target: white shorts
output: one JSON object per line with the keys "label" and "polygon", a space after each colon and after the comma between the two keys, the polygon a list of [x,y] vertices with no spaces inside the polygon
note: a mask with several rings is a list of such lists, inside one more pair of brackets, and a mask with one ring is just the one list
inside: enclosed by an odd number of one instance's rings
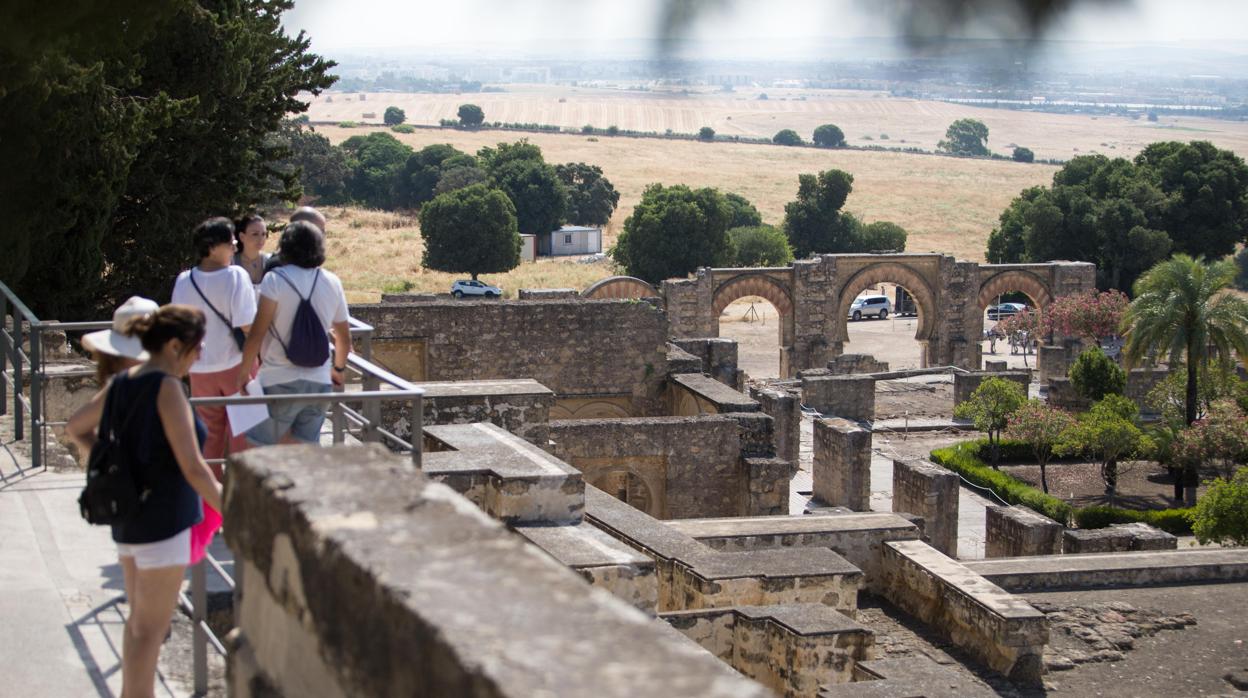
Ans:
{"label": "white shorts", "polygon": [[151,543],[137,544],[116,543],[119,557],[133,557],[137,569],[151,569],[174,566],[189,566],[191,551],[191,528],[189,527],[169,538]]}

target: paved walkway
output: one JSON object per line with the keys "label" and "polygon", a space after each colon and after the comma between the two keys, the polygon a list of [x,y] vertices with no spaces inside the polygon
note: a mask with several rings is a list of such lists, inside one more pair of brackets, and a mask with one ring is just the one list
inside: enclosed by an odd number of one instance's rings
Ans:
{"label": "paved walkway", "polygon": [[[16,476],[15,464],[29,465],[25,442],[13,442],[11,416],[0,417],[0,471],[7,479],[0,482],[0,629],[0,695],[39,697],[117,696],[121,687],[120,660],[123,624],[127,611],[121,572],[108,528],[87,525],[79,516],[76,501],[84,480],[81,471],[34,471]],[[189,648],[167,643],[162,655],[162,670],[157,682],[157,696],[191,696],[189,675],[185,682],[171,677],[170,664],[182,664],[180,654],[189,654]]]}
{"label": "paved walkway", "polygon": [[[983,559],[985,552],[986,507],[998,503],[990,499],[992,494],[975,492],[963,483],[959,498],[958,543],[958,557],[964,559]],[[801,426],[800,453],[800,469],[790,484],[790,512],[799,513],[803,511],[811,497],[812,486],[813,436],[813,418],[804,415]],[[879,448],[875,448],[872,453],[871,470],[871,509],[875,511],[891,511],[893,471],[892,457]]]}

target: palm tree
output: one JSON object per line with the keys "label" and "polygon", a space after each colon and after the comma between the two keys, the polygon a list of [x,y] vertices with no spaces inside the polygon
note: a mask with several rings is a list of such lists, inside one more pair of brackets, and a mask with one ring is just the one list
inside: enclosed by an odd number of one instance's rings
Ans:
{"label": "palm tree", "polygon": [[[1134,285],[1135,297],[1123,318],[1122,325],[1125,338],[1124,356],[1128,367],[1136,366],[1146,355],[1166,354],[1171,365],[1183,364],[1186,368],[1185,423],[1190,426],[1197,419],[1198,387],[1198,368],[1209,361],[1212,348],[1221,360],[1229,361],[1233,355],[1248,356],[1248,302],[1230,291],[1236,274],[1236,264],[1230,259],[1205,264],[1202,259],[1178,253],[1168,260],[1158,263],[1137,280]],[[1181,485],[1176,481],[1176,500]]]}

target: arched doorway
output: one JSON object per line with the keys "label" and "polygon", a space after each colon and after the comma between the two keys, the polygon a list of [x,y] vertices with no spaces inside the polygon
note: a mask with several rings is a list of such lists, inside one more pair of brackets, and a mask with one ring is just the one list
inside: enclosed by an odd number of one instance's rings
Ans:
{"label": "arched doorway", "polygon": [[[835,329],[833,341],[839,343],[839,354],[869,354],[879,361],[887,362],[892,370],[929,366],[928,342],[932,339],[936,309],[935,294],[928,283],[917,273],[904,265],[892,262],[883,262],[866,267],[855,274],[841,287],[837,297],[833,320]],[[861,297],[867,301],[855,307],[855,300]],[[875,303],[881,296],[888,302]]]}
{"label": "arched doorway", "polygon": [[638,278],[626,276],[614,276],[596,282],[585,289],[580,295],[585,299],[617,299],[659,297],[660,293],[650,284]]}
{"label": "arched doorway", "polygon": [[977,295],[975,320],[978,324],[974,328],[981,339],[980,346],[981,367],[984,360],[1005,361],[1008,368],[1032,368],[1036,366],[1036,353],[1042,338],[1031,335],[1021,342],[1019,336],[1007,337],[997,327],[1015,318],[1029,314],[1036,319],[1052,301],[1051,291],[1046,283],[1038,276],[1028,271],[1014,269],[1002,271],[991,276],[983,282]]}
{"label": "arched doorway", "polygon": [[781,283],[764,274],[747,274],[732,279],[716,290],[713,300],[713,311],[718,323],[719,336],[736,340],[738,344],[738,366],[752,378],[769,378],[785,376],[787,356],[793,342],[793,304],[789,292]]}

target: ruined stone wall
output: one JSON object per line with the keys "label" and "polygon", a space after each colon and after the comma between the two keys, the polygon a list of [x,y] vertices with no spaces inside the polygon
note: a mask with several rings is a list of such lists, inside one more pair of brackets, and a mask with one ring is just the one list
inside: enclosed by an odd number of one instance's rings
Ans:
{"label": "ruined stone wall", "polygon": [[881,373],[890,371],[888,362],[877,361],[873,356],[866,354],[842,354],[831,359],[827,365],[827,369],[834,375]]}
{"label": "ruined stone wall", "polygon": [[713,316],[713,286],[709,273],[704,269],[700,269],[692,279],[668,280],[662,282],[660,289],[664,302],[670,326],[670,336],[674,338],[699,338],[718,337],[718,318]]}
{"label": "ruined stone wall", "polygon": [[[547,437],[546,428],[554,402],[554,393],[532,381],[520,380],[516,381],[482,381],[458,383],[423,383],[419,385],[427,391],[422,401],[423,413],[423,426],[485,422],[494,424],[537,445],[545,444]],[[382,423],[386,429],[402,438],[408,438],[411,432],[409,403],[397,401],[381,402]]]}
{"label": "ruined stone wall", "polygon": [[674,416],[695,416],[701,414],[717,414],[733,412],[759,412],[759,404],[748,396],[722,383],[700,373],[670,375],[668,381],[668,413]]}
{"label": "ruined stone wall", "polygon": [[921,516],[924,521],[923,531],[924,537],[934,548],[951,557],[957,557],[957,532],[959,500],[959,481],[957,475],[946,469],[926,461],[912,461],[894,460],[892,510]]}
{"label": "ruined stone wall", "polygon": [[[283,446],[251,450],[232,458],[225,493],[225,532],[240,576],[236,597],[237,626],[226,663],[229,694],[238,698],[269,696],[456,696],[464,698],[526,698],[530,696],[623,698],[638,695],[687,695],[762,698],[770,693],[683,639],[658,629],[648,617],[591,588],[581,577],[510,532],[447,487],[429,481],[402,459],[379,447],[333,447]],[[506,591],[506,610],[499,606],[500,590]],[[454,589],[454,603],[448,603],[447,589]]]}
{"label": "ruined stone wall", "polygon": [[1028,393],[1031,376],[1030,371],[1022,370],[954,372],[954,403],[955,407],[970,399],[973,393],[982,383],[990,378],[998,378],[1013,382],[1020,386],[1025,397]]}
{"label": "ruined stone wall", "polygon": [[554,301],[437,301],[425,303],[353,305],[352,315],[374,326],[373,355],[381,363],[412,382],[516,378],[532,378],[552,390],[561,398],[623,398],[633,415],[662,414],[668,328],[665,314],[650,303],[625,300],[558,300]]}
{"label": "ruined stone wall", "polygon": [[831,358],[840,352],[839,344],[834,347],[832,341],[836,326],[833,320],[835,290],[833,286],[834,272],[831,265],[820,259],[794,261],[793,268],[794,341],[787,363],[790,370],[781,370],[781,376],[791,376],[803,369],[824,367]]}
{"label": "ruined stone wall", "polygon": [[1000,506],[988,506],[986,510],[985,558],[1030,556],[1059,554],[1062,549],[1062,525],[1026,507],[1016,505],[1008,507]]}
{"label": "ruined stone wall", "polygon": [[1168,368],[1152,367],[1130,369],[1127,375],[1125,395],[1136,403],[1142,413],[1149,413],[1156,411],[1147,404],[1148,393],[1168,376],[1170,372]]}
{"label": "ruined stone wall", "polygon": [[1070,378],[1062,377],[1053,377],[1049,379],[1047,395],[1047,401],[1051,406],[1074,412],[1087,410],[1091,405],[1089,401],[1077,393]]}
{"label": "ruined stone wall", "polygon": [[872,421],[875,416],[875,379],[870,376],[846,375],[832,375],[825,369],[814,369],[801,372],[803,404],[825,415],[840,417],[857,421]]}
{"label": "ruined stone wall", "polygon": [[870,472],[872,433],[845,419],[833,418],[822,418],[814,421],[814,434],[812,475],[814,496],[828,505],[846,507],[853,511],[870,511]]}
{"label": "ruined stone wall", "polygon": [[1138,523],[1114,524],[1105,528],[1088,530],[1080,529],[1067,530],[1063,532],[1063,551],[1068,554],[1166,550],[1177,549],[1177,538],[1171,534],[1144,523]]}
{"label": "ruined stone wall", "polygon": [[549,452],[583,472],[586,482],[614,494],[616,489],[607,484],[614,478],[631,476],[644,485],[646,504],[637,507],[657,518],[684,518],[706,516],[735,516],[745,513],[748,475],[742,463],[740,428],[736,420],[726,416],[551,421],[549,427]]}
{"label": "ruined stone wall", "polygon": [[796,464],[799,460],[801,414],[799,397],[787,391],[777,389],[750,387],[750,395],[760,406],[762,412],[772,417],[774,426],[773,431],[774,440],[773,447],[777,457]]}
{"label": "ruined stone wall", "polygon": [[711,337],[707,338],[676,338],[672,343],[701,360],[701,372],[731,388],[739,391],[744,390],[745,372],[738,367],[738,346],[735,340],[726,338]]}

